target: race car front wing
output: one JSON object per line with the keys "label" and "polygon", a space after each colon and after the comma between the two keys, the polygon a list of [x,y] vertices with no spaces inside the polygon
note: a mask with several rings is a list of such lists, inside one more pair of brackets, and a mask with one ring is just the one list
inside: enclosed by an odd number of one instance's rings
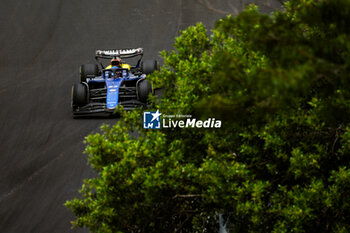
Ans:
{"label": "race car front wing", "polygon": [[[73,111],[73,115],[83,115],[88,114],[101,113],[105,112],[107,113],[111,113],[115,112],[115,108],[108,108],[106,103],[107,93],[107,88],[100,88],[98,89],[94,89],[90,90],[89,103],[86,105],[80,107],[76,107]],[[124,110],[130,110],[141,107],[146,107],[147,104],[138,100],[137,92],[135,87],[119,87],[119,98],[118,105],[122,105]]]}

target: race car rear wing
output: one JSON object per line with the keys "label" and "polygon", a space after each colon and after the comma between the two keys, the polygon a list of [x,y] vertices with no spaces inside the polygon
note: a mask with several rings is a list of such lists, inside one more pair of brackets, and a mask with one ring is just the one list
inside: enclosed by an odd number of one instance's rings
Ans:
{"label": "race car rear wing", "polygon": [[140,56],[135,67],[135,68],[139,68],[140,67],[140,63],[143,56],[143,48],[137,48],[135,49],[118,49],[100,50],[96,50],[95,53],[95,59],[100,65],[102,69],[104,69],[104,65],[98,60],[101,59],[106,59],[119,58],[123,59],[130,58],[138,56]]}
{"label": "race car rear wing", "polygon": [[136,49],[118,49],[100,50],[96,50],[95,54],[95,58],[104,58],[108,59],[116,57],[123,58],[129,58],[137,56],[142,56],[143,54],[143,48],[138,48]]}

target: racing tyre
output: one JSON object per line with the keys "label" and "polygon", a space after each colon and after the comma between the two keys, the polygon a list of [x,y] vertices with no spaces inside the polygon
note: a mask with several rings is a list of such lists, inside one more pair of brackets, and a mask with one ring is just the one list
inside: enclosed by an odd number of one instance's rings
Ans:
{"label": "racing tyre", "polygon": [[96,64],[85,64],[80,67],[80,82],[86,82],[87,80],[87,78],[93,78],[97,76],[99,72],[98,67]]}
{"label": "racing tyre", "polygon": [[74,84],[72,88],[72,106],[73,110],[76,106],[83,106],[87,104],[88,102],[88,93],[87,88],[84,84],[78,83],[76,84]]}
{"label": "racing tyre", "polygon": [[155,60],[147,60],[143,61],[141,65],[142,71],[145,75],[150,74],[157,70],[159,70],[159,63]]}
{"label": "racing tyre", "polygon": [[141,81],[138,85],[138,92],[139,100],[142,102],[146,102],[148,97],[151,92],[152,94],[152,86],[150,82],[146,80]]}

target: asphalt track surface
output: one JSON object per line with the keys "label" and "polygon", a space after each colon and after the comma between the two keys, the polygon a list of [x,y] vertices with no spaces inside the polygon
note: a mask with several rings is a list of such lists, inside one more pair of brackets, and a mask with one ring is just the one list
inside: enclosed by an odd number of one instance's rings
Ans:
{"label": "asphalt track surface", "polygon": [[[234,0],[101,0],[30,0],[26,1],[14,0],[0,0],[0,130],[0,233],[88,232],[87,229],[71,229],[70,221],[74,218],[73,214],[63,206],[64,202],[77,196],[83,180],[95,175],[87,164],[86,155],[82,153],[84,149],[83,138],[90,133],[98,131],[101,123],[114,124],[118,119],[101,118],[73,119],[70,107],[70,97],[71,85],[78,80],[79,66],[84,63],[93,63],[94,49],[144,47],[145,58],[157,58],[160,50],[171,50],[175,35],[179,35],[179,31],[201,20],[210,30],[216,20],[229,13],[236,14],[252,1]],[[256,1],[265,13],[279,7],[277,0]]]}

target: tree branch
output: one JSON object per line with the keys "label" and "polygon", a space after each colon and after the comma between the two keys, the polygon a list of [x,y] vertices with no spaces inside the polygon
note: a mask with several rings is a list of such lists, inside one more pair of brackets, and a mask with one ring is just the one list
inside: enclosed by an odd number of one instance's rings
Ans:
{"label": "tree branch", "polygon": [[203,195],[201,194],[176,194],[176,195],[172,197],[172,199],[181,198],[189,198],[200,197]]}

